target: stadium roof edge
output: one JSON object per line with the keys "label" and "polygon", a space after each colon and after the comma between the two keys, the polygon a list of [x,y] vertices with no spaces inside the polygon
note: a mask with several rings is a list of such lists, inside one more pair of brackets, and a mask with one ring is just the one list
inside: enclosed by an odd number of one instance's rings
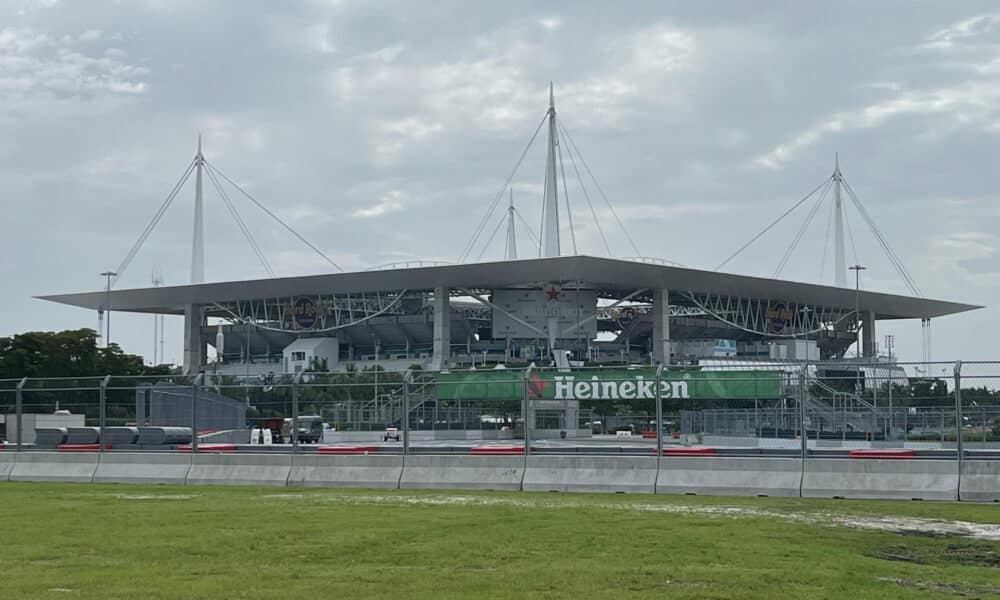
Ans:
{"label": "stadium roof edge", "polygon": [[[577,281],[607,289],[634,290],[640,288],[660,288],[759,299],[781,300],[809,305],[853,308],[856,300],[854,289],[616,259],[579,255],[560,257],[338,273],[115,290],[110,291],[110,304],[113,310],[121,312],[180,314],[185,306],[193,304],[207,305],[238,300],[391,290],[429,290],[439,286],[457,289],[485,289],[538,282]],[[879,319],[933,318],[983,308],[977,305],[868,291],[860,291],[860,303],[863,311],[873,311]],[[107,291],[101,291],[35,296],[40,299],[95,310],[103,307],[108,298]]]}

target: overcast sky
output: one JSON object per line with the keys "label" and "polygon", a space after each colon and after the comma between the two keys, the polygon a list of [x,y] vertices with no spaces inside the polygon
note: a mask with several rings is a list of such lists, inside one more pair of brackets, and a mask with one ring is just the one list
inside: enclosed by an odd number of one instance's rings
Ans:
{"label": "overcast sky", "polygon": [[[207,159],[349,270],[412,258],[456,260],[546,110],[549,81],[554,81],[558,114],[642,253],[709,270],[832,173],[835,151],[849,182],[926,296],[995,306],[1000,286],[997,142],[1000,137],[1000,13],[995,2],[685,2],[246,2],[5,0],[0,6],[0,196],[3,208],[0,333],[96,326],[95,314],[30,298],[37,294],[99,289],[101,271],[116,268],[190,161],[201,131]],[[171,285],[189,280],[194,181],[183,190],[117,286],[145,287],[156,268]],[[206,179],[207,280],[253,279],[266,273]],[[934,321],[934,359],[998,359],[996,308]],[[235,194],[231,197],[278,275],[325,272],[329,265]],[[865,263],[864,289],[906,293],[906,288],[856,211],[849,213],[848,261]],[[826,249],[829,200],[818,213],[780,276],[804,281],[832,283],[832,249]],[[809,212],[806,204],[725,268],[733,272],[770,276]],[[514,181],[514,201],[537,233],[545,146],[536,143]],[[579,252],[604,256],[605,248],[567,158],[567,177]],[[152,355],[152,316],[114,315],[111,335],[129,352]],[[920,360],[920,324],[916,321],[881,326],[879,337],[892,332],[902,359]],[[615,256],[636,254],[591,183],[588,190]],[[166,359],[181,359],[180,320],[169,319]],[[483,260],[503,257],[503,233],[483,252]],[[521,254],[528,254],[529,237],[521,233]]]}

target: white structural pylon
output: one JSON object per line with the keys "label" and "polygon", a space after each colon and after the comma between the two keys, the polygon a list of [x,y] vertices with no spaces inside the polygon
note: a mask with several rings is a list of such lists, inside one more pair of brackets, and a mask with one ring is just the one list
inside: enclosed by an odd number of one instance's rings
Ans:
{"label": "white structural pylon", "polygon": [[847,287],[847,274],[844,233],[844,209],[842,201],[842,175],[839,168],[839,157],[835,152],[834,190],[835,208],[834,206],[835,220],[835,264],[834,275],[835,279],[834,284],[838,287]]}
{"label": "white structural pylon", "polygon": [[[164,324],[164,318],[162,314],[154,314],[154,326],[153,349],[153,354],[152,365],[164,364],[163,352]],[[161,274],[155,271],[152,274],[152,283],[154,287],[159,287],[164,284],[164,280]]]}
{"label": "white structural pylon", "polygon": [[548,111],[548,145],[543,203],[543,219],[541,235],[541,256],[544,258],[560,256],[557,172],[557,154],[556,150],[557,138],[556,113],[554,106],[554,87],[550,82],[550,105]]}
{"label": "white structural pylon", "polygon": [[205,162],[202,152],[201,134],[198,138],[198,147],[195,159],[196,173],[195,205],[191,271],[191,283],[202,283],[204,279],[204,240],[203,217],[203,195],[202,191],[203,166]]}
{"label": "white structural pylon", "polygon": [[505,260],[517,260],[516,238],[515,231],[515,225],[514,221],[515,215],[515,211],[513,201],[513,191],[511,188],[510,193],[510,198],[508,210],[508,220],[506,246]]}

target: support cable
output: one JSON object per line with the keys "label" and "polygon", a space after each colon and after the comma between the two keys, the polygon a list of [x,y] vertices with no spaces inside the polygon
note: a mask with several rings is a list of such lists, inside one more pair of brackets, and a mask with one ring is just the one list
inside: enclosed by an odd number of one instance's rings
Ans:
{"label": "support cable", "polygon": [[476,262],[480,262],[482,258],[485,253],[489,248],[496,235],[503,225],[506,223],[507,219],[506,215],[503,215],[487,240],[478,256],[477,257]]}
{"label": "support cable", "polygon": [[826,232],[824,240],[824,246],[821,261],[821,268],[819,277],[821,281],[825,271],[825,258],[828,250],[830,237],[830,233],[833,221],[833,213],[836,207],[836,202],[831,202],[830,211],[828,217]]}
{"label": "support cable", "polygon": [[474,231],[473,235],[464,248],[457,262],[460,263],[470,254],[483,230],[492,216],[496,208],[517,172],[541,129],[548,117],[548,110],[546,112],[515,164],[512,170],[498,193],[492,202],[488,210]]}
{"label": "support cable", "polygon": [[116,270],[117,275],[112,280],[112,286],[122,276],[148,237],[155,228],[195,168],[197,159],[193,159],[173,187],[153,217],[129,251],[121,262]]}
{"label": "support cable", "polygon": [[205,164],[209,169],[213,171],[240,192],[244,196],[303,243],[315,252],[339,271],[344,272],[344,270],[333,260],[305,238],[283,220],[258,201],[243,188],[206,160]]}
{"label": "support cable", "polygon": [[209,179],[222,199],[229,212],[251,247],[254,251],[268,275],[274,277],[275,274],[264,254],[262,250],[247,227],[240,214],[222,187],[218,179],[212,170],[207,170]]}
{"label": "support cable", "polygon": [[893,265],[912,293],[918,296],[922,296],[921,291],[915,280],[906,268],[902,261],[892,248],[888,241],[877,226],[874,220],[860,201],[854,191],[848,183],[844,180],[844,186],[847,191],[850,198],[867,224]]}
{"label": "support cable", "polygon": [[816,202],[808,214],[802,225],[793,239],[774,272],[772,277],[777,278],[786,265],[807,231],[824,200],[832,184],[832,180],[820,193]]}
{"label": "support cable", "polygon": [[639,250],[634,240],[618,216],[613,206],[591,170],[585,159],[569,133],[567,128],[562,124],[561,120],[557,119],[557,125],[562,128],[563,133],[576,153],[595,186],[607,205],[611,213],[637,255],[643,254]]}
{"label": "support cable", "polygon": [[559,142],[558,129],[557,127],[555,144],[557,151],[557,156],[560,168],[563,185],[563,194],[566,206],[567,213],[567,217],[569,224],[574,255],[578,254],[575,232],[567,189],[564,165],[561,148],[561,144]]}
{"label": "support cable", "polygon": [[742,246],[728,257],[713,270],[717,271],[726,265],[734,258],[751,245],[804,203],[814,194],[829,183],[831,178],[828,178],[798,201],[775,220],[754,236]]}
{"label": "support cable", "polygon": [[844,215],[844,221],[847,228],[848,234],[849,239],[851,243],[852,255],[853,255],[855,264],[860,264],[860,262],[856,248],[855,240],[853,234],[849,219],[849,215],[845,207],[843,207]]}
{"label": "support cable", "polygon": [[[604,246],[609,257],[611,257],[612,253],[606,237],[595,210],[592,202],[585,186],[579,170],[575,162],[571,148],[567,146],[567,154],[571,162],[571,164],[580,184],[582,192],[585,198]],[[559,124],[558,119],[556,124]]]}
{"label": "support cable", "polygon": [[541,243],[539,237],[534,233],[529,224],[526,220],[521,214],[519,210],[515,207],[514,213],[523,225],[524,225],[525,229],[533,241],[540,247]]}

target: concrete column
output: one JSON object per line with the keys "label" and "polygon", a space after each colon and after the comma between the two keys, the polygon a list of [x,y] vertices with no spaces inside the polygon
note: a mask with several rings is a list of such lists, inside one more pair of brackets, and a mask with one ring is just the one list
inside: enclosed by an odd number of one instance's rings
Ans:
{"label": "concrete column", "polygon": [[449,289],[444,287],[435,287],[434,293],[433,352],[431,370],[439,371],[447,368],[450,361],[450,345],[451,341],[450,328],[450,318],[451,320]]}
{"label": "concrete column", "polygon": [[875,347],[876,337],[874,312],[866,311],[861,314],[862,320],[862,353],[865,358],[873,358],[876,354]]}
{"label": "concrete column", "polygon": [[652,350],[654,362],[659,363],[669,363],[671,352],[669,312],[669,293],[667,289],[658,288],[654,290],[653,309],[652,315],[653,323],[653,331]]}
{"label": "concrete column", "polygon": [[183,366],[185,374],[197,374],[206,361],[207,354],[205,342],[201,336],[201,327],[206,321],[204,309],[201,305],[187,305],[184,311],[184,341]]}
{"label": "concrete column", "polygon": [[571,401],[566,401],[566,405],[564,411],[564,429],[570,431],[572,435],[576,435],[575,430],[579,429],[579,400],[573,400]]}

